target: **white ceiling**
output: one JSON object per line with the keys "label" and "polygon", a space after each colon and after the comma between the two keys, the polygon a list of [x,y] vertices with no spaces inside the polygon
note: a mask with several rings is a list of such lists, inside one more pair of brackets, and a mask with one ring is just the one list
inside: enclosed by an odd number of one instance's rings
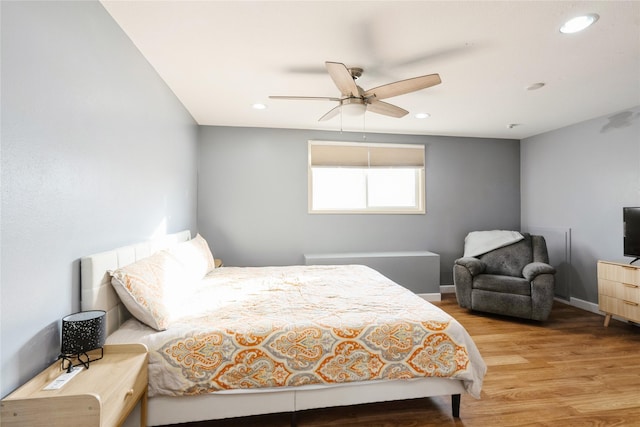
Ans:
{"label": "white ceiling", "polygon": [[[519,139],[640,105],[640,1],[227,1],[101,1],[106,8],[200,125],[212,125],[360,131],[373,132],[511,138]],[[269,100],[268,95],[317,96],[340,96],[323,65],[326,60],[364,68],[364,75],[357,81],[365,90],[388,82],[439,72],[443,84],[425,90],[384,100],[410,111],[409,115],[399,119],[368,113],[363,117],[338,116],[324,123],[317,120],[337,104],[330,101],[299,101]],[[599,13],[598,23],[579,34],[561,35],[559,27],[566,19],[585,13]],[[525,88],[540,81],[546,86],[534,92]],[[268,109],[260,111],[250,108],[255,103],[265,103]],[[413,118],[419,111],[432,114],[428,119]]]}

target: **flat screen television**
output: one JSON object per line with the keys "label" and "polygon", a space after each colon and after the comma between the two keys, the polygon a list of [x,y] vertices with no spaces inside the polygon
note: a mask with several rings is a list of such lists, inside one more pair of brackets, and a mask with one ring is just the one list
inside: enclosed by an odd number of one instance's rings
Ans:
{"label": "flat screen television", "polygon": [[623,207],[623,236],[624,256],[636,258],[631,263],[631,264],[640,259],[640,207]]}

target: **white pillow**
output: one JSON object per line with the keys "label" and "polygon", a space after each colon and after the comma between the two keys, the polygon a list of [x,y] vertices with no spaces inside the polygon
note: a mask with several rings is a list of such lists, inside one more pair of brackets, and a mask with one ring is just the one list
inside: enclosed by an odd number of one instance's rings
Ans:
{"label": "white pillow", "polygon": [[169,324],[170,316],[169,304],[174,301],[185,280],[186,272],[184,265],[173,255],[166,251],[160,251],[153,255],[123,267],[111,272],[112,277],[111,282],[113,287],[127,309],[140,321],[157,330],[165,330]]}
{"label": "white pillow", "polygon": [[200,280],[208,273],[215,268],[215,264],[214,257],[207,242],[199,233],[195,238],[186,242],[180,243],[166,250],[168,252],[175,256],[178,261],[184,266],[187,274],[191,280]]}

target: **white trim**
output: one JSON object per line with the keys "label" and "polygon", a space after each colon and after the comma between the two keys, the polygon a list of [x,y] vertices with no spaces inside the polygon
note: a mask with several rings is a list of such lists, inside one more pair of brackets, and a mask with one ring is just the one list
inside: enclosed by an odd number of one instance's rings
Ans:
{"label": "white trim", "polygon": [[[555,300],[562,303],[590,312],[597,314],[604,317],[607,314],[600,310],[598,304],[576,298],[572,298],[568,301],[563,299],[557,298]],[[640,325],[628,319],[624,318],[615,315],[611,315],[613,319],[623,322],[640,326]]]}
{"label": "white trim", "polygon": [[418,293],[420,294],[415,294],[417,295],[423,299],[430,302],[434,302],[441,301],[441,294],[439,293]]}
{"label": "white trim", "polygon": [[598,304],[572,297],[568,300],[555,297],[555,301],[563,303],[583,310],[594,313],[604,315],[599,309]]}
{"label": "white trim", "polygon": [[386,148],[399,148],[416,149],[420,149],[424,150],[424,144],[412,144],[394,143],[372,142],[348,141],[342,141],[316,140],[310,139],[312,140],[308,140],[308,145],[343,146],[361,147]]}
{"label": "white trim", "polygon": [[[555,297],[554,300],[561,303],[568,305],[590,312],[604,316],[606,314],[599,310],[598,304],[587,301],[573,297],[568,300],[557,297]],[[440,293],[443,294],[455,293],[455,285],[440,285]],[[623,321],[626,319],[622,319]]]}
{"label": "white trim", "polygon": [[455,294],[455,285],[441,285],[440,288],[440,293],[443,294],[451,294],[451,293]]}

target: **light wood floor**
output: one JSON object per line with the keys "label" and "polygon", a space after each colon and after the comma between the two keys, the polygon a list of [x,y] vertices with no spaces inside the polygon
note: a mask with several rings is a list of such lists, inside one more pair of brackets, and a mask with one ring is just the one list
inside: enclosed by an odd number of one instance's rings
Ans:
{"label": "light wood floor", "polygon": [[[464,426],[468,427],[523,426],[640,426],[640,327],[613,319],[608,329],[603,327],[603,317],[557,302],[549,320],[543,323],[470,312],[457,306],[454,294],[447,294],[437,305],[455,317],[471,334],[488,366],[480,401],[463,394],[460,420],[451,417],[450,398],[442,397],[298,412],[298,427],[338,426],[389,427]],[[290,414],[271,415],[180,425],[192,427],[284,427],[290,424]]]}

